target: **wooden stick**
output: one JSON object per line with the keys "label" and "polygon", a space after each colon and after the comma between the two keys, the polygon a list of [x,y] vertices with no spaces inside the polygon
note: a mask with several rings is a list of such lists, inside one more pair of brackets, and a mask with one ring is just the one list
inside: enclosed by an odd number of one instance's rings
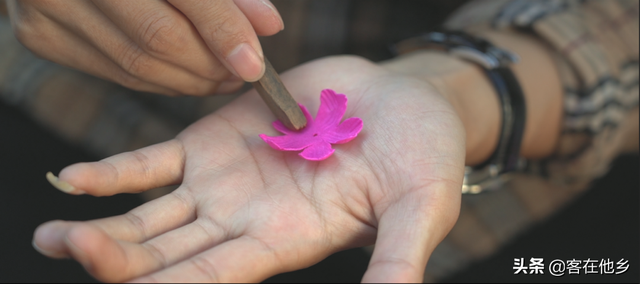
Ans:
{"label": "wooden stick", "polygon": [[265,57],[265,72],[263,77],[257,81],[252,83],[255,88],[275,116],[279,120],[288,128],[294,130],[305,128],[307,121],[298,104],[285,87],[277,73],[269,61]]}

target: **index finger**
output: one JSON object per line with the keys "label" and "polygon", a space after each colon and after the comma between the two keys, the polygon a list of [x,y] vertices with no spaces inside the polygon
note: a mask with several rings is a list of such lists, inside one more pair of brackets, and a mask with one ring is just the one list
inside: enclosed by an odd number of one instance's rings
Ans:
{"label": "index finger", "polygon": [[189,20],[173,6],[164,1],[115,1],[93,0],[94,4],[117,26],[142,49],[154,57],[185,69],[198,76],[215,81],[226,80],[231,74],[209,49]]}

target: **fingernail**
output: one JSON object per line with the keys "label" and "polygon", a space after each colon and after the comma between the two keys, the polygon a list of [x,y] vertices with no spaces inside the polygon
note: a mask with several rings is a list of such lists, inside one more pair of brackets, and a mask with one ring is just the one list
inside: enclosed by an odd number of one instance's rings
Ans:
{"label": "fingernail", "polygon": [[242,43],[235,48],[226,58],[227,62],[231,65],[237,75],[242,78],[246,81],[252,82],[256,81],[262,77],[265,67],[261,58],[251,46],[245,43]]}
{"label": "fingernail", "polygon": [[59,258],[57,259],[64,258],[68,258],[69,256],[63,253],[55,252],[48,251],[41,248],[36,244],[35,240],[33,240],[32,243],[33,248],[40,253],[48,257],[55,258]]}
{"label": "fingernail", "polygon": [[50,172],[49,171],[46,175],[47,180],[56,188],[66,193],[79,194],[84,194],[84,192],[77,189],[68,183],[64,181],[60,181],[59,178],[54,175]]}
{"label": "fingernail", "polygon": [[276,8],[270,1],[266,0],[264,0],[260,1],[275,13],[278,17],[281,23],[281,30],[284,30],[284,23],[282,18],[280,14]]}

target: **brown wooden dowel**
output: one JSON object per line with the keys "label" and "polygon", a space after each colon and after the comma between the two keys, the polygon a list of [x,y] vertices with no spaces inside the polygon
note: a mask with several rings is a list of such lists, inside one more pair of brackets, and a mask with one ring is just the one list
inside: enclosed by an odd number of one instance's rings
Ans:
{"label": "brown wooden dowel", "polygon": [[307,122],[298,104],[285,87],[277,73],[269,61],[265,57],[265,72],[263,77],[257,81],[252,83],[255,88],[275,116],[279,120],[288,128],[294,130],[298,130],[304,128]]}

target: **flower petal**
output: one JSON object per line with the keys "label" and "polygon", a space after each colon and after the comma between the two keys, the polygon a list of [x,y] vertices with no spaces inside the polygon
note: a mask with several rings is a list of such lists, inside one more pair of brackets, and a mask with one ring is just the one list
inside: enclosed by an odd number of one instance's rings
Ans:
{"label": "flower petal", "polygon": [[341,120],[347,108],[347,97],[343,94],[336,94],[332,89],[326,89],[321,92],[321,101],[320,105],[315,121],[317,125],[318,129],[327,130],[337,126]]}
{"label": "flower petal", "polygon": [[268,144],[274,149],[282,151],[296,151],[301,150],[305,148],[316,143],[320,140],[315,137],[308,137],[297,135],[289,135],[273,137],[268,136],[264,134],[258,135]]}
{"label": "flower petal", "polygon": [[277,120],[273,122],[272,125],[275,129],[284,134],[290,134],[294,133],[294,131],[287,128],[283,125],[281,121]]}
{"label": "flower petal", "polygon": [[356,137],[363,127],[363,121],[359,118],[350,118],[341,123],[340,122],[346,111],[347,105],[347,97],[343,94],[337,94],[332,90],[326,89],[321,92],[321,102],[316,119],[312,118],[307,109],[303,105],[299,105],[307,120],[307,126],[300,130],[296,131],[288,129],[279,121],[273,122],[273,127],[285,135],[283,136],[273,137],[262,134],[258,135],[274,149],[282,151],[296,151],[303,150],[299,155],[308,160],[312,160],[317,161],[326,159],[335,151],[330,144],[345,143]]}
{"label": "flower petal", "polygon": [[353,117],[348,119],[343,122],[337,127],[331,131],[327,131],[322,138],[326,141],[333,144],[339,144],[346,143],[355,138],[361,130],[363,126],[363,123],[361,119],[356,117]]}
{"label": "flower petal", "polygon": [[298,133],[304,130],[304,129],[308,129],[312,128],[313,123],[313,119],[305,106],[301,104],[299,104],[299,106],[305,117],[307,121],[306,127],[301,130],[297,131],[288,129],[279,120],[274,121],[272,125],[277,130],[282,133],[287,135],[292,134]]}
{"label": "flower petal", "polygon": [[312,160],[316,161],[323,160],[329,157],[335,150],[331,148],[331,144],[324,141],[319,142],[314,144],[310,146],[300,153],[299,155],[308,160]]}

